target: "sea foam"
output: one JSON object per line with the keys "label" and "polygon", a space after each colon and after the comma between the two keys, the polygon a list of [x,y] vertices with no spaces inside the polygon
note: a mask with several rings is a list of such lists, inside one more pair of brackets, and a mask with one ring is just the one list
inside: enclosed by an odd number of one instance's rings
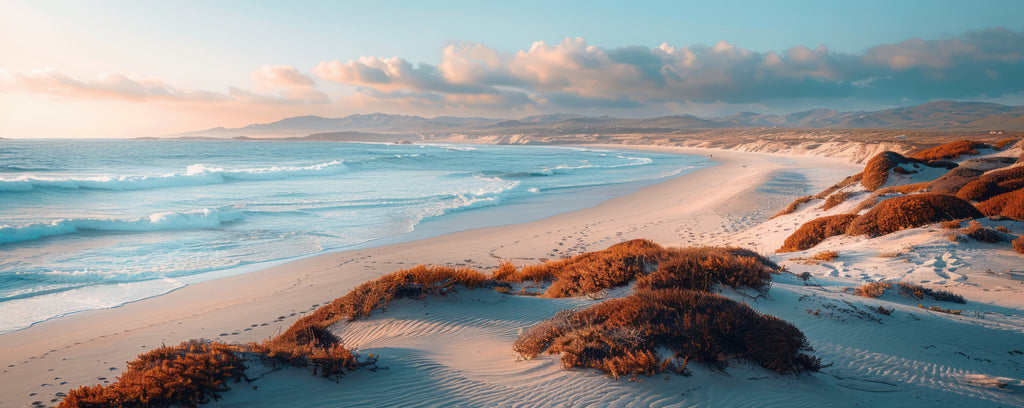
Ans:
{"label": "sea foam", "polygon": [[338,160],[307,166],[281,166],[241,169],[227,169],[200,164],[189,165],[184,173],[174,173],[158,175],[135,175],[76,177],[72,176],[64,177],[24,176],[0,178],[0,192],[20,192],[31,191],[37,188],[106,190],[113,191],[129,191],[207,185],[224,183],[230,180],[253,181],[279,180],[294,177],[313,177],[337,175],[348,170],[343,161]]}
{"label": "sea foam", "polygon": [[148,216],[130,219],[111,219],[95,218],[61,219],[45,223],[36,223],[17,226],[4,225],[0,226],[0,244],[28,241],[52,236],[73,234],[84,231],[159,231],[214,228],[220,227],[224,223],[244,219],[244,213],[234,208],[218,209],[203,208],[184,212],[162,212],[154,213]]}

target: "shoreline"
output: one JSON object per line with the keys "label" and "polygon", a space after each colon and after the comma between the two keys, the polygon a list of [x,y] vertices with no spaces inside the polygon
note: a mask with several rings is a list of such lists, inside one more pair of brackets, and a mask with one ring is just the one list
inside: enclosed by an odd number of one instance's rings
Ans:
{"label": "shoreline", "polygon": [[[772,215],[792,194],[767,191],[762,188],[781,172],[819,174],[819,180],[808,178],[805,183],[808,191],[823,187],[839,179],[824,180],[831,174],[846,176],[857,167],[836,159],[771,155],[723,150],[630,145],[587,146],[591,147],[656,151],[664,153],[710,155],[718,164],[642,187],[624,196],[609,198],[598,205],[527,222],[468,230],[418,240],[312,256],[249,273],[192,284],[160,296],[135,301],[114,308],[86,311],[42,322],[25,329],[0,335],[4,359],[11,363],[0,372],[0,381],[6,384],[0,396],[0,405],[50,401],[54,393],[113,380],[123,368],[124,362],[160,344],[176,344],[195,337],[230,342],[260,341],[288,327],[296,318],[344,294],[355,285],[393,271],[423,263],[472,267],[485,272],[497,267],[498,259],[510,259],[522,265],[603,248],[626,239],[647,238],[666,246],[729,244],[733,234]],[[755,247],[756,252],[769,252],[775,248]]]}
{"label": "shoreline", "polygon": [[[221,269],[208,270],[200,273],[137,281],[98,283],[78,288],[47,298],[47,293],[38,298],[28,298],[29,304],[7,305],[14,310],[29,310],[36,304],[44,304],[49,300],[60,302],[60,298],[101,299],[103,304],[88,308],[70,309],[32,322],[0,325],[0,336],[26,329],[41,323],[93,310],[110,309],[164,295],[198,283],[251,273],[308,258],[332,253],[353,251],[428,239],[462,231],[528,222],[595,206],[608,199],[630,194],[640,188],[665,181],[680,175],[718,164],[699,155],[686,155],[693,157],[693,162],[686,166],[681,166],[670,175],[660,174],[655,176],[605,184],[568,187],[561,192],[527,197],[520,196],[502,200],[501,204],[460,209],[440,215],[427,217],[418,222],[411,231],[371,238],[337,247],[329,247],[318,252],[241,264]],[[605,145],[598,146],[553,146],[567,150],[597,150],[615,152],[619,154],[643,153],[643,149],[631,149],[627,146]],[[463,149],[476,149],[469,145],[454,143],[428,143],[433,145]],[[102,297],[115,291],[124,291],[131,295],[118,297]],[[509,217],[495,216],[503,212],[513,215]],[[362,144],[367,142],[350,142]]]}

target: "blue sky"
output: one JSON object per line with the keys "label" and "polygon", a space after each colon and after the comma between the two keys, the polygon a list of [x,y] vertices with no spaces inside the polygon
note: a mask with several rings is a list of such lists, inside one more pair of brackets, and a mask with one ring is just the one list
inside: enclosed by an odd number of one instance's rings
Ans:
{"label": "blue sky", "polygon": [[108,1],[102,2],[5,0],[0,2],[5,20],[0,32],[0,108],[11,113],[0,122],[0,135],[58,135],[74,132],[89,136],[135,136],[222,125],[235,126],[302,114],[335,116],[376,111],[424,115],[451,114],[503,117],[559,112],[645,116],[677,113],[726,114],[741,110],[781,113],[821,106],[837,109],[874,109],[944,99],[981,100],[1022,104],[1024,53],[1024,1],[702,1],[582,1],[556,2],[406,1],[291,2],[273,1]]}

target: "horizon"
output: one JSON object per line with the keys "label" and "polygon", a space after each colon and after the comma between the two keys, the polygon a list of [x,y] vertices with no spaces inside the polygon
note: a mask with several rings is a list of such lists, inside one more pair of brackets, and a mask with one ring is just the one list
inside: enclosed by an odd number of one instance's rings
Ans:
{"label": "horizon", "polygon": [[784,115],[820,108],[846,112],[873,111],[943,100],[1024,105],[1024,26],[1013,17],[1024,13],[1024,2],[988,1],[970,5],[952,1],[871,2],[857,6],[794,0],[767,5],[741,0],[722,6],[645,0],[626,9],[610,3],[566,3],[544,7],[530,0],[512,5],[482,5],[459,0],[430,5],[395,3],[342,5],[316,2],[293,6],[270,1],[188,2],[165,5],[118,2],[86,6],[63,0],[41,4],[17,0],[4,5],[10,23],[0,41],[8,54],[0,64],[0,138],[128,138],[165,135],[219,127],[235,128],[300,116],[341,117],[375,113],[433,118],[445,116],[515,119],[538,115],[565,114],[593,117],[640,118],[685,115],[708,118],[747,112]]}

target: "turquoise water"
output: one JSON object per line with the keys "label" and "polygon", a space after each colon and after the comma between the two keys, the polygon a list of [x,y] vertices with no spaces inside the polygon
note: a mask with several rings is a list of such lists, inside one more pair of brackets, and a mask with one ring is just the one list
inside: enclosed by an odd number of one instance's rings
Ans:
{"label": "turquoise water", "polygon": [[[561,147],[466,145],[406,145],[288,142],[84,140],[0,140],[0,311],[0,333],[76,311],[110,307],[169,291],[191,282],[253,270],[298,257],[420,237],[426,231],[433,235],[496,224],[527,221],[596,204],[601,200],[662,179],[712,165],[705,157]],[[501,217],[473,216],[506,209]]]}

